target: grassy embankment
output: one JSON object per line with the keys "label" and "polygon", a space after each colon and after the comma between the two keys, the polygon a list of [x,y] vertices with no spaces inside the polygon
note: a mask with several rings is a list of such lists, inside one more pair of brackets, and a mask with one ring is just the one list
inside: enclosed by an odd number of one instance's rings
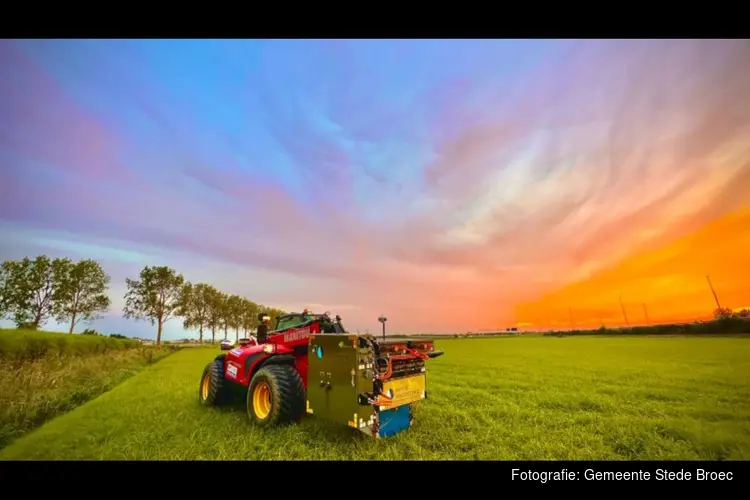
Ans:
{"label": "grassy embankment", "polygon": [[151,347],[143,348],[134,340],[124,340],[99,336],[54,333],[49,332],[0,329],[0,448],[58,415],[77,407],[108,390],[168,354],[171,350]]}
{"label": "grassy embankment", "polygon": [[226,410],[204,409],[197,404],[198,385],[203,366],[220,352],[216,348],[183,350],[146,370],[93,401],[49,423],[0,451],[0,459],[511,459],[750,459],[750,340],[743,338],[572,337],[561,339],[537,336],[500,339],[438,340],[446,355],[429,362],[428,383],[431,397],[417,406],[414,427],[396,437],[376,442],[344,426],[322,422],[311,415],[295,426],[263,430],[250,425],[242,407]]}

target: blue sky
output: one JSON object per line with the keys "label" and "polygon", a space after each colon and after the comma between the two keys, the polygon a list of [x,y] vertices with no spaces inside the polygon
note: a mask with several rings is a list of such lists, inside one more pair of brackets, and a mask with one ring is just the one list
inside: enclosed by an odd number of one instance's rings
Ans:
{"label": "blue sky", "polygon": [[[0,231],[3,259],[40,254],[99,258],[112,278],[113,309],[95,327],[135,335],[152,335],[152,327],[120,318],[125,277],[135,277],[143,265],[171,265],[192,281],[205,281],[255,301],[288,309],[311,307],[340,311],[352,329],[377,329],[377,315],[387,312],[396,330],[440,332],[509,326],[519,321],[515,308],[609,267],[629,255],[669,241],[742,206],[747,169],[748,47],[745,41],[402,40],[31,40],[0,42],[0,57],[6,69],[0,79]],[[190,335],[173,323],[166,337]]]}

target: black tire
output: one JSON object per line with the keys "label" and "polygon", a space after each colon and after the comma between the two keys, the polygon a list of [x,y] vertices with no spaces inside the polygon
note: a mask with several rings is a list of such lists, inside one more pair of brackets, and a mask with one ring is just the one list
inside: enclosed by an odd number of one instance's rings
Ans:
{"label": "black tire", "polygon": [[[253,377],[247,391],[246,402],[248,416],[256,425],[267,426],[282,425],[297,421],[303,416],[305,409],[305,401],[306,395],[302,379],[295,367],[288,365],[269,365],[260,369]],[[255,397],[257,392],[268,394],[267,409],[262,402],[258,407],[258,401]],[[258,399],[265,399],[259,395]]]}
{"label": "black tire", "polygon": [[207,365],[204,370],[199,388],[199,400],[202,405],[207,406],[221,406],[227,404],[231,401],[231,388],[224,377],[225,355],[220,355]]}

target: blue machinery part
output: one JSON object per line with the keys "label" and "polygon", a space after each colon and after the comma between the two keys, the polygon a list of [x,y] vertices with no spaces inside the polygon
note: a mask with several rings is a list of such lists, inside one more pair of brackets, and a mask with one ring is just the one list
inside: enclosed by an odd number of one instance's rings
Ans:
{"label": "blue machinery part", "polygon": [[378,437],[381,438],[392,436],[400,432],[409,428],[411,424],[411,405],[407,404],[393,409],[380,412],[379,417],[379,426]]}

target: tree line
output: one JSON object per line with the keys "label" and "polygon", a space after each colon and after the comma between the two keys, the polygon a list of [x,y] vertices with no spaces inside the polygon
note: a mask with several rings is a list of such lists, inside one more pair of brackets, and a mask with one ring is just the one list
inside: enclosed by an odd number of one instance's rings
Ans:
{"label": "tree line", "polygon": [[[12,320],[20,328],[37,330],[53,317],[59,323],[67,323],[71,334],[80,322],[89,323],[101,317],[111,306],[109,291],[110,279],[99,262],[89,259],[74,261],[68,258],[50,258],[44,254],[33,259],[26,257],[20,260],[5,260],[0,267],[0,318]],[[164,325],[173,318],[183,318],[183,328],[198,330],[199,340],[203,343],[205,333],[211,332],[211,341],[215,343],[217,330],[227,338],[230,331],[235,333],[235,341],[239,340],[240,330],[246,335],[258,326],[260,313],[267,314],[274,320],[286,312],[259,304],[235,294],[227,294],[206,283],[191,283],[175,270],[167,266],[145,266],[137,278],[126,278],[125,305],[122,312],[124,318],[147,321],[157,327],[157,344],[160,344]]]}
{"label": "tree line", "polygon": [[713,313],[714,320],[723,320],[736,318],[745,319],[750,319],[750,309],[746,308],[743,308],[738,311],[736,311],[730,308],[716,308]]}

